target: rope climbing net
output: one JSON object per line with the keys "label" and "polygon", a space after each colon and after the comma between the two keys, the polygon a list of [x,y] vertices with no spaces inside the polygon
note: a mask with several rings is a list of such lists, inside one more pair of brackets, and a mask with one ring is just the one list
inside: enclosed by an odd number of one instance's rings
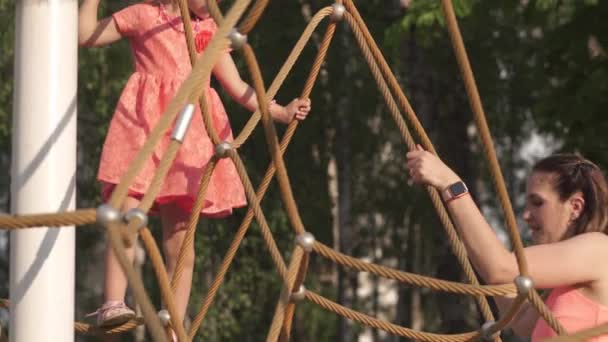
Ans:
{"label": "rope climbing net", "polygon": [[[300,96],[308,99],[315,83],[339,22],[345,21],[351,30],[404,141],[411,151],[416,143],[404,118],[404,113],[426,151],[437,153],[352,0],[341,0],[320,10],[313,16],[270,86],[266,90],[253,49],[247,42],[247,35],[254,27],[268,5],[268,0],[257,0],[244,15],[253,0],[236,0],[224,17],[214,1],[208,2],[211,13],[220,28],[201,56],[197,58],[186,0],[180,0],[180,10],[185,22],[185,33],[193,68],[112,194],[108,202],[95,209],[82,209],[71,212],[17,216],[0,216],[0,226],[4,229],[21,229],[44,226],[49,227],[78,226],[97,223],[106,228],[108,239],[129,281],[135,298],[142,310],[142,316],[117,327],[103,329],[76,321],[75,328],[78,333],[104,335],[123,333],[145,323],[154,341],[167,341],[167,327],[174,329],[180,341],[190,341],[201,327],[242,241],[255,217],[283,285],[266,341],[289,340],[295,305],[305,299],[327,310],[365,325],[397,335],[422,341],[465,341],[481,339],[500,341],[498,332],[507,327],[523,305],[529,302],[559,335],[554,341],[579,341],[608,332],[608,323],[569,336],[546,307],[530,279],[513,211],[497,159],[474,78],[450,0],[442,0],[442,6],[450,36],[463,77],[475,120],[504,213],[520,272],[512,285],[480,286],[463,246],[436,189],[428,185],[426,189],[469,283],[465,284],[441,280],[401,271],[363,261],[338,252],[319,242],[306,230],[297,210],[283,156],[298,126],[298,121],[293,120],[279,140],[268,110],[268,104],[278,91],[314,32],[323,20],[330,20]],[[415,286],[424,287],[434,290],[474,296],[486,323],[478,330],[459,334],[435,334],[402,327],[347,308],[305,288],[304,284],[310,256],[313,252],[340,265]],[[188,331],[178,321],[172,293],[183,271],[186,251],[191,248],[208,184],[217,162],[223,158],[230,158],[235,165],[245,190],[249,205],[246,215],[236,233]],[[173,277],[169,280],[161,255],[147,224],[147,214],[180,147],[196,104],[200,106],[206,128],[215,147],[215,153],[204,172]],[[214,129],[203,89],[217,59],[228,46],[243,53],[260,106],[233,141],[221,141]],[[276,176],[279,186],[280,194],[296,237],[289,264],[283,259],[260,205],[271,181]],[[159,141],[175,121],[171,142],[148,189],[138,207],[125,213],[119,211],[128,194],[128,188]],[[258,188],[254,190],[238,151],[261,121],[272,159]],[[168,314],[158,314],[124,251],[126,246],[131,246],[139,237],[150,257]],[[515,300],[505,315],[496,321],[485,297],[515,295]],[[0,306],[8,308],[9,300],[0,300]]]}

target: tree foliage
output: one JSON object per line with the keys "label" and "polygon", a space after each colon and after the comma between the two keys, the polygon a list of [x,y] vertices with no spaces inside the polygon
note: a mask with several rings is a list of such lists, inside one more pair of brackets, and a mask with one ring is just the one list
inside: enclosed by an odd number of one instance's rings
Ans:
{"label": "tree foliage", "polygon": [[[462,281],[462,274],[448,247],[444,233],[422,189],[408,187],[404,159],[405,145],[348,26],[339,24],[329,52],[312,94],[313,112],[299,128],[285,156],[293,192],[305,226],[320,241],[332,247],[335,243],[333,204],[328,188],[332,181],[328,168],[337,161],[341,197],[348,196],[348,252],[355,256],[408,271]],[[528,159],[522,153],[532,136],[552,136],[550,149],[577,150],[607,168],[608,159],[602,133],[608,129],[608,120],[604,112],[608,87],[608,66],[606,54],[608,2],[588,0],[537,0],[506,2],[453,0],[507,184],[518,209],[522,178]],[[371,0],[356,4],[442,157],[470,182],[481,202],[494,213],[497,207],[491,187],[458,67],[448,37],[439,1],[397,1]],[[264,339],[282,286],[258,227],[253,223],[197,340],[223,341]],[[116,101],[131,70],[130,52],[125,41],[106,48],[80,50],[78,98],[78,208],[95,207],[101,202],[95,177],[101,148]],[[380,280],[343,269],[342,273],[356,288],[372,284],[371,294],[351,293],[354,308],[408,326],[421,321],[421,329],[442,332],[460,332],[478,327],[479,317],[468,299],[391,285],[398,293],[397,303],[382,304]],[[306,19],[330,2],[314,0],[271,1],[259,23],[249,36],[268,86],[306,25]],[[202,221],[198,228],[196,244],[197,257],[190,311],[195,314],[246,211],[238,209],[230,219]],[[94,228],[77,230],[77,320],[101,302],[103,231]],[[4,24],[0,39],[0,166],[9,169],[14,47],[14,0],[0,0],[0,19]],[[295,341],[327,341],[340,339],[339,318],[308,303],[298,304],[293,335]],[[275,181],[261,206],[285,259],[289,260],[294,236]],[[283,104],[300,95],[327,23],[323,23],[275,99]],[[261,126],[239,150],[255,187],[259,183],[271,160]],[[327,261],[313,255],[306,286],[334,300],[350,289],[338,287],[336,269]],[[250,115],[220,91],[236,134],[244,125]],[[150,265],[146,263],[143,277],[156,304],[160,305],[159,291]],[[7,210],[10,177],[0,178],[0,204]],[[127,5],[118,2],[102,2],[104,15]],[[236,51],[234,57],[245,80],[250,80],[244,61]],[[4,257],[0,263],[0,279],[8,279],[8,261]],[[152,229],[157,236],[161,227],[153,219]],[[363,329],[353,328],[353,336],[363,333]],[[384,340],[381,333],[374,333],[375,340]]]}

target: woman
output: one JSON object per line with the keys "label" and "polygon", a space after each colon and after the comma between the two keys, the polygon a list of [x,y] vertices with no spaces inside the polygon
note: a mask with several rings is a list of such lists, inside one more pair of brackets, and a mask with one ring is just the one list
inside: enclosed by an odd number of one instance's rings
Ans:
{"label": "woman", "polygon": [[[552,289],[546,303],[569,334],[608,322],[608,215],[608,187],[602,171],[593,163],[575,154],[557,154],[539,161],[533,168],[527,182],[526,203],[523,218],[531,230],[535,245],[524,249],[530,277],[537,288]],[[428,184],[440,191],[455,225],[459,232],[474,267],[488,284],[502,284],[512,282],[519,273],[516,256],[505,248],[479,210],[461,179],[436,156],[419,147],[407,154],[407,164],[411,179],[418,184]],[[517,335],[532,336],[532,341],[556,335],[532,307],[527,306],[518,316],[511,326]],[[512,299],[506,298],[495,298],[502,314],[508,309]],[[608,334],[594,339],[598,341],[608,341]]]}

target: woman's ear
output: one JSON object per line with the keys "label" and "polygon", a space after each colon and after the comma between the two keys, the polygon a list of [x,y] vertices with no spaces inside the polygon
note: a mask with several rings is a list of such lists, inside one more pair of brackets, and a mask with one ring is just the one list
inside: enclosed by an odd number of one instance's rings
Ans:
{"label": "woman's ear", "polygon": [[573,221],[579,218],[583,211],[585,207],[585,201],[582,192],[578,191],[572,195],[569,200],[571,207],[571,220]]}

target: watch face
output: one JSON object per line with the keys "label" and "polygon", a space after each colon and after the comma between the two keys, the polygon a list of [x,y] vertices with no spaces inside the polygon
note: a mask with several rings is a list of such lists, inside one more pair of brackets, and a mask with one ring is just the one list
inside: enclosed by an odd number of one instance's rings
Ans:
{"label": "watch face", "polygon": [[468,190],[466,186],[463,182],[458,182],[452,185],[451,185],[449,189],[452,196],[457,196],[467,192]]}

